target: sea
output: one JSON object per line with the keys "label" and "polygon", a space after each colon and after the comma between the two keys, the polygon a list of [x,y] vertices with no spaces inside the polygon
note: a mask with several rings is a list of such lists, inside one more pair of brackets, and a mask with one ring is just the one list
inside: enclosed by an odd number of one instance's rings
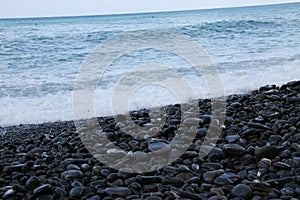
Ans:
{"label": "sea", "polygon": [[[185,11],[133,14],[69,17],[6,19],[0,19],[0,127],[22,124],[35,124],[48,122],[74,120],[73,104],[74,85],[84,63],[97,46],[119,35],[128,32],[146,30],[165,30],[185,35],[198,43],[208,55],[217,68],[223,84],[225,95],[247,92],[268,84],[275,84],[280,85],[290,81],[300,80],[300,3],[285,4],[245,7]],[[195,92],[198,98],[209,98],[205,84],[196,81],[201,75],[192,73],[189,64],[169,52],[165,53],[154,49],[143,49],[138,52],[129,52],[118,58],[107,69],[106,77],[100,81],[95,92],[95,112],[97,116],[105,116],[113,114],[110,106],[111,94],[122,74],[130,73],[131,67],[143,65],[153,61],[178,70]],[[130,100],[130,109],[138,109],[144,107],[165,105],[179,101],[177,96],[167,88],[153,84],[148,86],[143,86],[134,92]]]}

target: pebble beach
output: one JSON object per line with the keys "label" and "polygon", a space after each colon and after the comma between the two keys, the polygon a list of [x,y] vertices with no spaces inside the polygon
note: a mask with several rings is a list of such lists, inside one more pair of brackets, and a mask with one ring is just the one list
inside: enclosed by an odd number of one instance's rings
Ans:
{"label": "pebble beach", "polygon": [[[263,86],[257,90],[244,94],[231,95],[227,97],[226,117],[224,127],[214,127],[222,130],[221,134],[215,147],[203,158],[199,157],[199,152],[203,139],[206,135],[210,122],[215,118],[211,114],[211,100],[199,100],[199,125],[195,139],[186,152],[173,163],[158,170],[146,173],[131,173],[112,169],[99,162],[84,146],[72,121],[4,127],[0,127],[0,199],[36,199],[40,200],[61,199],[87,199],[92,200],[103,199],[107,200],[114,199],[122,200],[145,199],[149,200],[172,199],[201,199],[218,200],[233,199],[237,200],[248,199],[258,200],[263,199],[300,199],[300,81],[294,81],[280,86],[272,85]],[[144,140],[139,140],[120,132],[112,117],[103,117],[98,119],[103,132],[110,141],[117,143],[123,150],[147,153],[159,149],[161,144],[169,144],[175,135],[180,121],[179,105],[165,106],[166,123],[162,129],[157,131],[154,137]],[[152,123],[146,110],[140,110],[130,113],[134,122],[142,124]]]}

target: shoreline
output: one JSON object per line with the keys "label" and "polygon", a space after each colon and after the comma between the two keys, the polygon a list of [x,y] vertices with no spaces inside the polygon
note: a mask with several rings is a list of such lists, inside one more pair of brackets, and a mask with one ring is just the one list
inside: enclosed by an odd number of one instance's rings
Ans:
{"label": "shoreline", "polygon": [[[34,128],[38,128],[38,126],[48,125],[47,126],[62,124],[66,124],[71,125],[69,124],[74,124],[74,121],[87,120],[89,119],[81,119],[79,120],[65,120],[59,121],[61,120],[55,121],[40,122],[32,123],[24,123],[9,125],[2,126],[0,125],[0,136],[2,135],[1,133],[4,132],[15,129],[19,129],[19,128],[23,129]],[[247,91],[240,93],[230,94],[225,96],[227,102],[228,104],[228,99],[232,97],[233,96],[250,95],[255,92],[260,90],[260,88],[262,88],[266,87],[271,86],[278,89],[287,85],[291,83],[296,83],[300,82],[300,80],[296,80],[280,85],[273,84],[271,85],[264,85],[257,89]],[[97,117],[98,119],[103,118],[107,118],[116,117],[114,116],[100,116],[102,117]],[[169,105],[164,105],[166,106],[154,107],[154,109],[158,108],[157,109],[164,107],[171,106]],[[200,99],[196,100],[193,101],[199,101],[208,100],[206,99]],[[220,98],[218,97],[214,98],[216,99]],[[182,103],[185,104],[190,104],[188,103]],[[132,112],[134,111],[129,111]]]}
{"label": "shoreline", "polygon": [[[199,100],[199,125],[195,139],[184,154],[170,165],[166,166],[159,170],[142,174],[131,174],[109,168],[102,164],[87,151],[80,138],[72,121],[0,127],[0,171],[4,172],[0,176],[0,196],[4,199],[64,199],[68,198],[97,199],[176,199],[180,198],[191,199],[208,199],[212,200],[221,198],[236,199],[265,199],[276,198],[283,199],[300,198],[300,81],[295,81],[279,86],[271,85],[265,86],[245,94],[235,94],[227,97],[227,104],[225,126],[216,145],[208,155],[202,158],[199,157],[199,150],[207,133],[209,124],[214,119],[211,115],[211,100]],[[152,139],[137,140],[121,132],[112,121],[112,117],[97,118],[105,134],[111,141],[117,143],[126,151],[152,152],[163,144],[169,144],[176,133],[180,110],[178,105],[164,107],[167,114],[167,124]],[[140,110],[132,113],[131,117],[137,123],[149,125],[149,115],[146,110]],[[145,163],[141,162],[141,167],[146,167]],[[221,129],[217,124],[214,128]]]}

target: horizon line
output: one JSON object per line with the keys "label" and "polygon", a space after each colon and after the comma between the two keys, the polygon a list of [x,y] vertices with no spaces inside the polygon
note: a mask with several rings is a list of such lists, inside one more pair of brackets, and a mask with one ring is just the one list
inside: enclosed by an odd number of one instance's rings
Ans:
{"label": "horizon line", "polygon": [[89,14],[69,15],[63,15],[43,16],[36,16],[16,17],[0,17],[0,20],[4,20],[27,19],[40,19],[59,18],[67,18],[86,17],[98,17],[113,16],[132,15],[154,14],[163,13],[181,12],[194,11],[212,10],[223,9],[242,8],[254,7],[273,6],[279,5],[294,4],[299,4],[300,2],[289,2],[285,3],[275,3],[261,4],[242,6],[233,6],[215,7],[207,8],[193,9],[173,10],[167,10],[155,11],[151,12],[151,11],[132,12],[114,13],[94,14]]}

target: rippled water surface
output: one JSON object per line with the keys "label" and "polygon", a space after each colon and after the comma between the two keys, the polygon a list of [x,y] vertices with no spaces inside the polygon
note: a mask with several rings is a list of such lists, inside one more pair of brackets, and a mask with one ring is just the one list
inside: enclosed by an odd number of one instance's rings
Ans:
{"label": "rippled water surface", "polygon": [[[250,7],[162,13],[122,15],[78,17],[27,19],[12,19],[0,20],[0,126],[24,123],[36,123],[61,120],[72,120],[72,89],[82,63],[98,44],[122,32],[149,29],[165,29],[190,36],[200,44],[209,54],[218,67],[224,83],[226,94],[239,93],[267,84],[282,84],[289,81],[300,79],[300,3],[267,6]],[[107,89],[112,88],[120,75],[132,67],[141,64],[140,57],[145,62],[153,61],[179,69],[187,78],[198,92],[199,99],[208,96],[203,84],[190,81],[196,79],[187,64],[176,56],[153,50],[128,53],[117,60],[107,74],[106,78],[98,84]],[[160,105],[171,102],[176,98],[168,90],[151,86],[138,91],[132,100],[132,108],[154,104]],[[94,93],[100,104],[110,100],[104,91]],[[103,104],[98,115],[106,115],[110,114],[109,108]]]}

